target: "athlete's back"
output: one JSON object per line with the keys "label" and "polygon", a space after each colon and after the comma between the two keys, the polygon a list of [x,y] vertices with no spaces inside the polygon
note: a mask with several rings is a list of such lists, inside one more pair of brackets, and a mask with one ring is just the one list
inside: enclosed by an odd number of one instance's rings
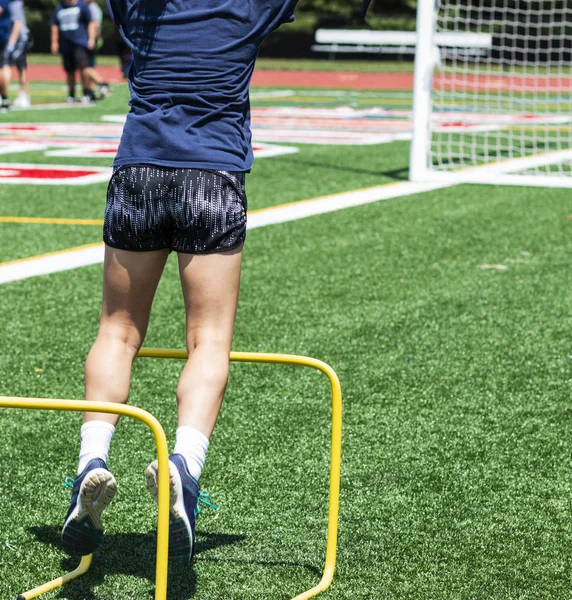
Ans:
{"label": "athlete's back", "polygon": [[266,36],[285,22],[293,19],[293,11],[297,0],[164,0],[108,0],[113,19],[133,51],[134,60],[130,75],[132,96],[131,107],[115,165],[146,163],[170,166],[244,171],[250,169],[252,162],[248,89],[259,47]]}

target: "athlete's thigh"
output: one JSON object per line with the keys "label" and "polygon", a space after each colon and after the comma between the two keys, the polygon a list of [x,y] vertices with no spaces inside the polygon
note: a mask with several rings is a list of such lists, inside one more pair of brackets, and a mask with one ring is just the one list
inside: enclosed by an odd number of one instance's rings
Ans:
{"label": "athlete's thigh", "polygon": [[103,327],[114,327],[120,330],[135,328],[139,333],[142,341],[146,331],[154,295],[169,254],[169,250],[147,251],[130,251],[113,248],[106,245],[105,249],[103,295],[103,304],[101,321]]}
{"label": "athlete's thigh", "polygon": [[62,53],[62,58],[64,71],[68,74],[75,74],[76,69],[76,65],[74,56],[72,51],[68,50]]}
{"label": "athlete's thigh", "polygon": [[26,71],[28,66],[27,59],[27,53],[24,51],[14,62],[14,67],[15,65],[17,69],[20,74],[21,74]]}
{"label": "athlete's thigh", "polygon": [[187,319],[187,342],[190,352],[197,345],[203,342],[223,344],[229,349],[231,345],[239,293],[242,253],[242,246],[229,251],[206,254],[187,254],[179,253],[179,266]]}
{"label": "athlete's thigh", "polygon": [[82,71],[89,66],[89,59],[88,50],[82,46],[76,45],[73,52],[76,69]]}

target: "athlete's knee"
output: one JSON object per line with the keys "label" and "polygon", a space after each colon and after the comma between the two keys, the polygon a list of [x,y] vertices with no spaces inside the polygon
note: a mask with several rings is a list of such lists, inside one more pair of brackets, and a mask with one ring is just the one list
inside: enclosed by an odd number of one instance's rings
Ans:
{"label": "athlete's knee", "polygon": [[229,375],[229,353],[227,345],[216,342],[204,342],[198,343],[189,349],[189,365],[193,373],[192,382],[188,378],[182,377],[179,383],[178,392],[180,396],[185,394],[186,389],[188,385],[194,386],[198,385],[223,392],[226,387]]}
{"label": "athlete's knee", "polygon": [[136,355],[144,342],[145,333],[140,331],[135,325],[129,324],[121,324],[123,325],[102,323],[100,326],[96,340],[96,344],[100,344],[105,347],[112,348]]}

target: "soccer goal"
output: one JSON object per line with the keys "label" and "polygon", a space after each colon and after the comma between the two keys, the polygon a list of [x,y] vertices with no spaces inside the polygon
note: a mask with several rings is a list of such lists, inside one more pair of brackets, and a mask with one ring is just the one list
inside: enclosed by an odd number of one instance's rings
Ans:
{"label": "soccer goal", "polygon": [[413,122],[413,138],[410,161],[410,178],[414,181],[464,182],[562,187],[572,187],[572,0],[419,0],[418,7]]}

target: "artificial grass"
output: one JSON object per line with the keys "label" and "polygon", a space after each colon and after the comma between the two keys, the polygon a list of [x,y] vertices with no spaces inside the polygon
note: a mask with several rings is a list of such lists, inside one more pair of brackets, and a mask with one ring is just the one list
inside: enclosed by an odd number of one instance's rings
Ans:
{"label": "artificial grass", "polygon": [[102,241],[101,227],[65,226],[48,226],[40,224],[2,224],[0,226],[1,237],[0,248],[0,263],[68,249],[75,247]]}
{"label": "artificial grass", "polygon": [[[47,83],[41,82],[31,82],[30,87],[33,105],[38,103],[61,104],[60,108],[50,107],[50,111],[43,108],[36,110],[12,110],[0,115],[0,123],[12,122],[17,123],[70,122],[100,122],[103,115],[110,114],[125,114],[128,109],[129,94],[127,84],[120,84],[112,86],[112,93],[105,99],[94,105],[82,105],[78,104],[70,106],[66,105],[67,91],[62,78],[62,83],[56,82]],[[13,98],[17,93],[17,89],[12,89],[11,94]]]}
{"label": "artificial grass", "polygon": [[[570,430],[568,426],[570,295],[568,196],[567,191],[464,186],[251,231],[248,238],[234,349],[291,352],[317,356],[331,363],[341,376],[345,400],[343,479],[338,572],[328,598],[443,599],[562,599],[569,598]],[[316,582],[323,559],[327,487],[328,390],[320,376],[291,368],[235,365],[202,482],[223,507],[218,517],[206,512],[199,521],[200,551],[193,569],[172,569],[170,598],[288,598]],[[0,597],[7,597],[70,566],[58,546],[57,535],[69,495],[58,483],[76,466],[78,417],[3,412],[0,416],[2,426],[0,494],[3,499]],[[5,325],[0,362],[2,394],[81,397],[82,363],[96,332],[101,267],[88,268],[1,286],[0,307]],[[51,598],[148,598],[152,590],[154,508],[145,494],[142,471],[152,456],[152,439],[142,426],[124,421],[119,428],[110,464],[120,482],[120,495],[105,515],[108,534],[92,573]],[[135,366],[132,401],[160,417],[171,439],[175,428],[174,390],[180,363],[142,359]],[[182,347],[184,313],[173,259],[158,290],[147,345]],[[480,269],[486,263],[503,263],[507,271]]]}
{"label": "artificial grass", "polygon": [[[335,582],[324,598],[404,600],[568,600],[571,571],[568,547],[571,531],[569,405],[571,300],[569,194],[566,190],[461,186],[253,230],[248,233],[234,349],[308,354],[326,360],[339,372],[344,392],[344,444],[339,559]],[[290,367],[233,365],[228,391],[201,482],[223,508],[218,514],[206,512],[199,518],[199,551],[193,568],[172,567],[169,599],[287,599],[318,582],[324,558],[328,474],[329,392],[323,375]],[[0,599],[11,597],[76,565],[59,548],[59,532],[70,495],[60,484],[76,467],[79,425],[78,415],[0,411]],[[81,398],[83,362],[96,333],[100,303],[101,265],[0,285],[0,395]],[[155,508],[145,489],[143,471],[153,456],[153,441],[144,426],[123,419],[113,445],[110,463],[121,491],[105,516],[107,534],[90,574],[46,599],[91,600],[150,598],[153,590]],[[346,148],[303,146],[299,154],[259,160],[248,180],[249,208],[253,209],[405,178],[409,146],[400,144]],[[102,218],[105,184],[84,187],[0,187],[1,215]],[[146,359],[135,363],[131,401],[157,415],[173,442],[176,423],[174,392],[181,362]],[[99,240],[99,228],[0,224],[0,261]],[[184,341],[183,306],[175,261],[171,256],[158,291],[146,345],[182,348]],[[125,111],[126,90],[118,86],[112,98],[89,110],[10,113],[3,120],[98,121],[102,115]],[[95,164],[91,159],[48,158],[32,153],[2,156],[2,161]],[[504,265],[507,270],[483,269],[482,265]]]}

